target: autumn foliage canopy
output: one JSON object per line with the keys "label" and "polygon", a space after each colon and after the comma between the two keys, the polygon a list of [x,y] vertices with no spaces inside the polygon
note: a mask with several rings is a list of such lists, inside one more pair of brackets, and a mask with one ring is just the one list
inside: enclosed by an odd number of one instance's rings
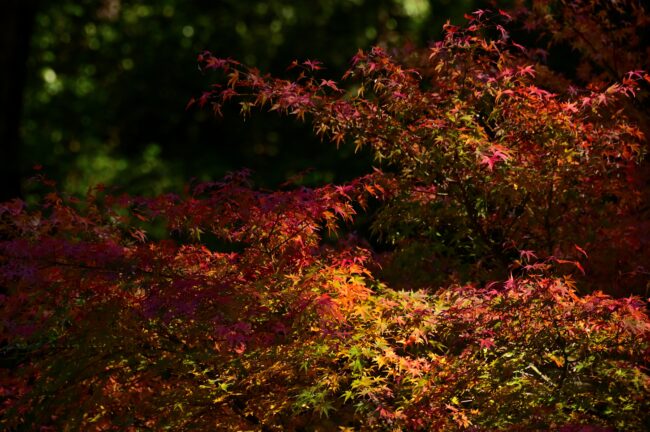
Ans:
{"label": "autumn foliage canopy", "polygon": [[[345,184],[309,188],[288,184],[277,191],[255,190],[246,171],[234,173],[220,181],[190,185],[184,194],[147,197],[120,195],[98,186],[82,198],[65,196],[46,177],[37,176],[44,198],[33,206],[17,199],[0,205],[0,351],[0,425],[7,430],[599,430],[646,430],[650,422],[650,320],[647,314],[648,264],[647,179],[643,176],[647,143],[640,121],[650,76],[639,69],[627,69],[611,80],[605,57],[592,61],[593,71],[571,80],[547,67],[543,48],[518,43],[515,31],[541,32],[542,6],[555,13],[554,43],[571,40],[562,30],[595,11],[629,37],[627,22],[598,2],[536,2],[537,10],[513,12],[479,10],[467,16],[466,27],[445,25],[443,38],[426,49],[358,50],[341,82],[321,77],[323,65],[313,60],[293,62],[285,78],[274,78],[235,61],[204,52],[198,57],[202,71],[215,74],[216,85],[190,103],[217,112],[237,105],[245,117],[263,108],[313,124],[315,134],[337,145],[371,149],[378,167]],[[585,63],[593,56],[583,44],[576,47]]]}

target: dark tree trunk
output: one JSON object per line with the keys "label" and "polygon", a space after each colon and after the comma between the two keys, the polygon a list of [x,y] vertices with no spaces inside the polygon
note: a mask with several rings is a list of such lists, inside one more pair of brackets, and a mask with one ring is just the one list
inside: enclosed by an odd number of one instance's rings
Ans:
{"label": "dark tree trunk", "polygon": [[0,5],[0,201],[21,196],[20,134],[19,129],[22,112],[23,93],[26,76],[26,65],[36,9],[37,0],[4,0]]}

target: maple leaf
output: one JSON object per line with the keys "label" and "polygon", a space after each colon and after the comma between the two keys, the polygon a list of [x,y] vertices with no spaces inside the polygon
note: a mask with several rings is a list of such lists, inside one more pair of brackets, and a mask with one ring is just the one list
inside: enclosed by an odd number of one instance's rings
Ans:
{"label": "maple leaf", "polygon": [[496,28],[500,33],[503,40],[505,40],[509,38],[509,34],[502,25],[497,25]]}
{"label": "maple leaf", "polygon": [[203,108],[208,101],[209,101],[211,94],[210,92],[204,92],[200,97],[198,101],[199,107]]}
{"label": "maple leaf", "polygon": [[576,113],[580,110],[577,108],[577,104],[574,102],[565,102],[561,105],[563,105],[564,109],[570,112],[571,113]]}
{"label": "maple leaf", "polygon": [[576,267],[583,275],[586,274],[584,269],[580,262],[576,261],[560,259],[555,258],[555,262],[556,262],[560,264],[570,264]]}
{"label": "maple leaf", "polygon": [[537,258],[536,254],[533,251],[529,250],[520,250],[520,258],[522,259],[526,259],[527,261],[531,261],[531,259],[536,258]]}
{"label": "maple leaf", "polygon": [[481,157],[480,164],[487,165],[489,170],[492,171],[497,162],[501,161],[502,162],[506,162],[511,158],[505,153],[505,149],[498,147],[494,146],[491,150],[492,150],[492,154],[482,154]]}
{"label": "maple leaf", "polygon": [[512,20],[512,16],[506,12],[500,9],[498,9],[499,16],[500,15],[504,17],[508,20]]}
{"label": "maple leaf", "polygon": [[625,76],[631,79],[643,79],[643,78],[645,71],[643,70],[632,70],[634,71],[630,71],[626,72]]}
{"label": "maple leaf", "polygon": [[486,349],[488,350],[494,347],[495,345],[494,339],[492,338],[480,338],[479,340],[479,344],[482,349]]}
{"label": "maple leaf", "polygon": [[588,258],[588,255],[586,251],[582,248],[576,244],[574,244],[575,249],[579,251],[581,253],[587,258]]}
{"label": "maple leaf", "polygon": [[303,62],[303,65],[307,66],[307,68],[313,71],[323,69],[322,64],[320,61],[312,60],[307,60]]}
{"label": "maple leaf", "polygon": [[339,92],[343,91],[342,90],[338,88],[335,82],[331,80],[327,80],[323,79],[322,81],[321,79],[320,87],[328,87],[335,91]]}
{"label": "maple leaf", "polygon": [[228,75],[229,79],[227,83],[228,86],[234,88],[237,84],[238,83],[240,78],[239,71],[236,69]]}
{"label": "maple leaf", "polygon": [[476,16],[478,19],[482,18],[483,15],[488,12],[488,11],[480,9],[477,10],[472,13],[472,14]]}
{"label": "maple leaf", "polygon": [[335,132],[333,137],[337,147],[341,145],[340,144],[345,138],[345,133],[341,131],[337,131],[339,132]]}
{"label": "maple leaf", "polygon": [[527,89],[530,95],[543,99],[552,97],[555,96],[551,93],[536,86],[532,85],[529,85]]}
{"label": "maple leaf", "polygon": [[518,74],[522,76],[527,75],[532,76],[530,77],[535,77],[535,71],[534,66],[530,65],[526,66],[522,66],[518,67]]}
{"label": "maple leaf", "polygon": [[514,91],[509,89],[505,89],[507,90],[498,90],[495,99],[496,103],[497,102],[501,99],[503,95],[510,95],[514,94]]}
{"label": "maple leaf", "polygon": [[513,41],[511,41],[511,44],[522,52],[525,53],[527,50],[524,46]]}

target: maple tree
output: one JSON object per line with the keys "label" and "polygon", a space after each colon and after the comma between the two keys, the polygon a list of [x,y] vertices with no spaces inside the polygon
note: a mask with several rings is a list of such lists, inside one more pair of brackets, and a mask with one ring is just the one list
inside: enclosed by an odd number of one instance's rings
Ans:
{"label": "maple tree", "polygon": [[[498,38],[487,41],[481,33],[488,15],[480,11],[474,15],[467,30],[448,25],[445,39],[424,53],[409,53],[403,65],[379,48],[355,56],[346,77],[356,78],[357,97],[348,97],[330,80],[317,79],[306,74],[321,67],[305,61],[297,81],[269,78],[230,59],[217,59],[207,53],[199,57],[206,69],[224,69],[228,74],[228,86],[205,93],[197,102],[204,105],[212,98],[212,108],[219,112],[222,103],[240,95],[242,112],[246,113],[254,106],[269,105],[271,110],[281,110],[303,119],[306,114],[312,115],[316,134],[328,136],[337,144],[349,139],[356,147],[371,146],[379,162],[386,161],[389,168],[399,174],[399,192],[375,221],[374,230],[399,248],[421,248],[423,244],[443,256],[423,257],[435,261],[456,260],[450,267],[457,271],[466,264],[480,268],[464,270],[474,281],[490,264],[503,272],[522,249],[550,256],[581,255],[575,247],[597,241],[602,226],[639,204],[639,194],[630,175],[643,151],[643,132],[621,111],[621,99],[635,94],[640,84],[631,76],[603,88],[587,89],[567,88],[564,95],[550,92],[537,85],[536,70],[524,47],[510,40],[502,24],[491,24],[498,31]],[[409,255],[408,266],[413,266],[413,255]]]}
{"label": "maple tree", "polygon": [[[648,102],[650,76],[648,28],[650,22],[647,5],[643,1],[631,0],[613,2],[600,0],[536,0],[525,7],[520,5],[513,13],[521,36],[526,38],[533,54],[543,60],[548,59],[547,66],[562,73],[552,75],[544,72],[546,68],[540,68],[547,85],[552,88],[567,88],[574,82],[593,89],[605,89],[614,82],[626,79],[638,79],[641,84],[634,96],[625,100],[622,108],[647,136],[650,114]],[[592,285],[624,295],[629,292],[647,293],[647,272],[645,263],[650,261],[650,239],[646,233],[650,232],[650,208],[644,203],[619,215],[611,222],[602,228],[599,234],[601,240],[590,256],[589,263]],[[640,194],[639,201],[647,204],[650,198],[650,168],[646,157],[637,168],[629,170],[626,174]],[[643,140],[643,151],[647,154],[647,140]]]}
{"label": "maple tree", "polygon": [[[17,199],[0,205],[0,284],[4,287],[0,331],[4,361],[0,379],[2,426],[10,429],[75,430],[513,430],[540,429],[643,430],[648,425],[650,324],[645,301],[637,297],[614,298],[590,287],[588,256],[613,238],[606,231],[620,228],[611,221],[638,210],[643,192],[634,176],[646,147],[644,134],[628,115],[627,101],[642,90],[644,74],[629,74],[604,86],[557,88],[557,77],[535,62],[532,52],[509,37],[509,12],[480,10],[468,16],[467,27],[445,26],[445,38],[427,50],[406,49],[392,55],[380,48],[358,52],[342,83],[320,77],[321,64],[312,60],[291,64],[295,79],[277,79],[233,60],[202,53],[198,59],[203,70],[221,70],[227,76],[191,103],[219,112],[224,103],[239,103],[244,116],[264,107],[313,123],[316,134],[337,144],[371,148],[381,168],[345,184],[307,188],[288,185],[276,192],[254,190],[244,170],[219,182],[195,184],[182,195],[147,197],[118,195],[97,187],[82,198],[65,197],[43,176],[39,182],[49,189],[40,203],[29,205]],[[358,213],[375,207],[371,229],[387,250],[379,253],[349,231]]]}

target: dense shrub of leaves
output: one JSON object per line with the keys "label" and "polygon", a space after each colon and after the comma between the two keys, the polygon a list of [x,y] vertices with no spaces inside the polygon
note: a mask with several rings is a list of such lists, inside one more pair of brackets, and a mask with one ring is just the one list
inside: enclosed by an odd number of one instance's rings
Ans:
{"label": "dense shrub of leaves", "polygon": [[[201,54],[202,68],[226,71],[228,84],[219,84],[194,102],[220,110],[221,104],[237,99],[245,114],[261,106],[313,121],[316,133],[336,143],[371,147],[383,168],[347,184],[266,192],[254,190],[243,171],[218,182],[195,185],[182,196],[130,197],[95,189],[82,199],[64,197],[53,189],[32,207],[18,200],[0,204],[0,284],[3,288],[0,339],[3,361],[0,378],[2,426],[10,430],[540,430],[644,430],[650,421],[650,379],[648,372],[650,325],[645,302],[634,296],[618,299],[589,288],[589,280],[582,276],[584,257],[613,238],[606,234],[613,218],[636,209],[640,194],[630,176],[643,152],[643,135],[626,116],[621,104],[640,87],[634,76],[601,89],[572,89],[560,94],[545,90],[524,47],[511,40],[501,23],[508,13],[476,12],[465,29],[447,25],[444,40],[425,52],[412,51],[393,56],[378,48],[355,55],[347,87],[315,76],[321,67],[314,61],[293,64],[300,74],[292,81],[268,77],[235,61]],[[372,229],[393,248],[380,255],[344,230],[371,201],[379,210]]]}

